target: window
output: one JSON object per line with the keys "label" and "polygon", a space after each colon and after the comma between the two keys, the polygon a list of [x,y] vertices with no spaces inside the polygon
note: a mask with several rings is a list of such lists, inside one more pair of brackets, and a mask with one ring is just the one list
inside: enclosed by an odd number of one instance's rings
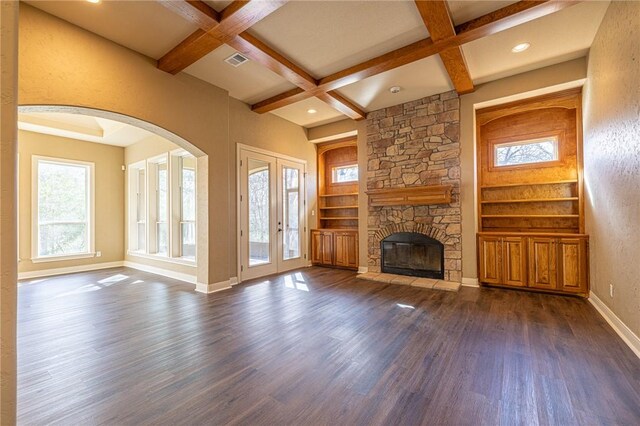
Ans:
{"label": "window", "polygon": [[129,175],[128,216],[129,220],[128,233],[128,252],[130,255],[160,257],[167,261],[192,264],[196,261],[196,158],[181,149],[128,165]]}
{"label": "window", "polygon": [[550,162],[558,160],[558,138],[555,136],[545,138],[505,143],[494,145],[494,165],[498,167]]}
{"label": "window", "polygon": [[358,165],[348,165],[346,166],[332,167],[332,183],[340,183],[353,182],[358,180]]}
{"label": "window", "polygon": [[179,161],[181,173],[180,174],[180,203],[180,256],[186,259],[195,260],[196,248],[196,159],[191,156],[182,156]]}
{"label": "window", "polygon": [[140,252],[145,252],[146,248],[146,206],[147,202],[146,195],[146,172],[144,162],[129,166],[129,181],[130,195],[129,199],[130,207],[130,235],[129,246],[131,251]]}
{"label": "window", "polygon": [[69,160],[48,158],[33,156],[33,168],[34,196],[33,200],[34,228],[32,232],[33,238],[33,261],[57,260],[61,258],[84,257],[93,256],[94,249],[93,232],[94,221],[93,202],[93,186],[94,164]]}

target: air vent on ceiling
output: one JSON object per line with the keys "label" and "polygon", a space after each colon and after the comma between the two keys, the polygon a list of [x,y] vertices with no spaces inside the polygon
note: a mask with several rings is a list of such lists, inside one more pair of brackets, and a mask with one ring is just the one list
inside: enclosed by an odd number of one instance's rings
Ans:
{"label": "air vent on ceiling", "polygon": [[225,62],[235,67],[237,67],[248,61],[249,59],[237,52],[225,59]]}

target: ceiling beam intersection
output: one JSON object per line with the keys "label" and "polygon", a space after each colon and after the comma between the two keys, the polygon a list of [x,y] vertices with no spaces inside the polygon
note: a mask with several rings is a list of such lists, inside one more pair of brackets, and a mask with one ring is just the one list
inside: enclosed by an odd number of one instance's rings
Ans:
{"label": "ceiling beam intersection", "polygon": [[[482,16],[453,27],[453,35],[435,40],[431,37],[421,40],[337,72],[320,79],[313,94],[305,93],[295,90],[289,91],[264,100],[252,105],[252,110],[261,113],[265,113],[299,101],[303,98],[333,91],[342,87],[419,60],[438,54],[444,56],[443,62],[452,61],[462,67],[461,60],[464,64],[464,56],[458,56],[455,49],[463,45],[556,12],[565,8],[581,2],[581,0],[522,0],[516,3],[501,8]],[[457,70],[452,70],[450,74],[454,74],[454,78],[458,79]],[[462,70],[460,80],[466,80]],[[441,3],[440,0],[432,3]]]}

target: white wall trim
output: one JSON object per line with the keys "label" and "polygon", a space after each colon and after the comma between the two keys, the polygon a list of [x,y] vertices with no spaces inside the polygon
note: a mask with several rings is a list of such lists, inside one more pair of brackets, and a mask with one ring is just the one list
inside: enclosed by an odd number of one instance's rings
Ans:
{"label": "white wall trim", "polygon": [[358,269],[357,273],[359,274],[363,274],[368,272],[368,267],[364,266],[359,266]]}
{"label": "white wall trim", "polygon": [[124,261],[124,266],[139,270],[145,272],[147,272],[182,281],[192,284],[196,284],[196,276],[188,274],[177,272],[165,269],[129,261]]}
{"label": "white wall trim", "polygon": [[238,277],[231,277],[229,280],[229,284],[232,286],[237,285],[239,282]]}
{"label": "white wall trim", "polygon": [[225,290],[230,289],[231,287],[230,280],[232,279],[228,280],[210,284],[196,283],[195,291],[201,293],[209,294],[214,293]]}
{"label": "white wall trim", "polygon": [[592,292],[591,292],[588,300],[596,309],[613,329],[640,359],[640,337],[633,333],[633,331],[622,322],[608,306]]}
{"label": "white wall trim", "polygon": [[89,271],[112,268],[125,266],[123,261],[116,261],[114,262],[110,262],[98,263],[74,266],[32,271],[22,272],[18,274],[18,279],[20,280],[44,277]]}
{"label": "white wall trim", "polygon": [[476,288],[480,287],[479,282],[477,278],[467,278],[463,277],[462,280],[461,284],[462,286],[471,287],[476,287]]}

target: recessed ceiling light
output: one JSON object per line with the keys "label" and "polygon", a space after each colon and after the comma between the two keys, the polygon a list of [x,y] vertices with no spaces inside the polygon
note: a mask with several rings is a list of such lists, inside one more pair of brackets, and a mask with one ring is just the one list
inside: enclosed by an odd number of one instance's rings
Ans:
{"label": "recessed ceiling light", "polygon": [[394,94],[399,93],[401,89],[399,86],[394,86],[390,88],[389,91]]}
{"label": "recessed ceiling light", "polygon": [[93,3],[95,4],[100,3],[101,0],[87,0],[88,2]]}
{"label": "recessed ceiling light", "polygon": [[530,47],[530,43],[526,42],[518,44],[512,48],[512,52],[517,53],[518,53],[522,52],[526,50]]}
{"label": "recessed ceiling light", "polygon": [[314,109],[309,109],[308,108],[307,113],[312,114],[314,114],[318,111]]}

